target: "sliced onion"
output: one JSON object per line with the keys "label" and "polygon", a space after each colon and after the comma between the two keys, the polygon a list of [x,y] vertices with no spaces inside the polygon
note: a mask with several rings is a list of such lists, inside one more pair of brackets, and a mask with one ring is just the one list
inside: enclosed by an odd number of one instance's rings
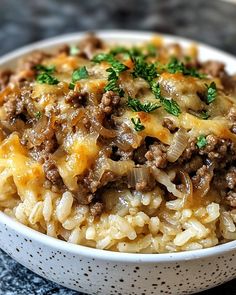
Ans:
{"label": "sliced onion", "polygon": [[123,133],[122,131],[122,133],[118,135],[116,139],[114,140],[114,144],[120,149],[124,151],[128,151],[133,149],[139,147],[140,143],[141,143],[142,137],[136,134],[130,132],[126,133]]}
{"label": "sliced onion", "polygon": [[116,161],[114,161],[110,159],[105,157],[100,157],[102,158],[99,158],[95,166],[94,173],[94,181],[100,181],[105,172],[107,172],[109,171],[114,173],[115,175],[120,176],[128,175],[131,170],[132,170],[134,166],[134,162],[130,160]]}
{"label": "sliced onion", "polygon": [[143,166],[139,167],[134,167],[130,172],[128,176],[128,183],[131,187],[135,187],[137,183],[148,183],[150,179],[150,168],[146,166]]}
{"label": "sliced onion", "polygon": [[179,171],[179,173],[181,177],[181,179],[185,189],[185,201],[192,201],[193,197],[193,185],[191,180],[189,174],[183,171]]}
{"label": "sliced onion", "polygon": [[99,134],[105,138],[112,138],[116,137],[116,132],[115,130],[111,130],[106,128],[102,126],[102,123],[98,120],[97,116],[91,116],[91,124],[94,130],[99,133]]}
{"label": "sliced onion", "polygon": [[151,167],[151,171],[153,175],[157,182],[158,182],[165,186],[167,190],[175,196],[179,198],[183,198],[184,196],[184,194],[176,188],[176,186],[171,180],[169,175],[165,172],[155,167]]}
{"label": "sliced onion", "polygon": [[174,134],[174,135],[172,144],[170,146],[167,152],[167,160],[170,162],[174,162],[180,157],[187,146],[188,138],[187,132],[185,129],[181,128]]}

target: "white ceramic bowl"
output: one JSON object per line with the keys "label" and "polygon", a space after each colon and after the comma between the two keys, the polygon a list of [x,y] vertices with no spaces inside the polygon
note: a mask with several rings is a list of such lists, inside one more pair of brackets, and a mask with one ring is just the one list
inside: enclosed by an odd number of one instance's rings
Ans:
{"label": "white ceramic bowl", "polygon": [[[46,278],[69,288],[86,293],[107,295],[120,294],[125,295],[129,294],[140,295],[163,294],[189,294],[213,287],[236,277],[236,241],[231,242],[208,249],[168,254],[135,254],[119,253],[89,248],[71,244],[52,238],[37,232],[11,219],[4,214],[0,212],[0,247],[12,257],[20,263],[36,273]],[[0,59],[0,67],[12,67],[17,59],[37,49],[51,50],[64,43],[76,43],[84,34],[76,33],[47,40],[28,46],[6,55]],[[130,42],[135,43],[147,40],[154,34],[142,32],[109,31],[107,32],[98,32],[99,36],[109,41]],[[228,71],[233,72],[236,68],[236,59],[229,55],[199,43],[200,60],[215,59],[226,63]],[[177,37],[164,36],[167,42],[179,42],[184,46],[194,42]]]}

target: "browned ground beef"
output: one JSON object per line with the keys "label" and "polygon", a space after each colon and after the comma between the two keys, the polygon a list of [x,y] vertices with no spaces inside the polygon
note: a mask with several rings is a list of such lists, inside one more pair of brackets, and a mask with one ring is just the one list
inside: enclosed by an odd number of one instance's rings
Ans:
{"label": "browned ground beef", "polygon": [[7,86],[8,82],[9,83],[11,75],[12,75],[12,71],[10,70],[4,70],[0,71],[0,90]]}

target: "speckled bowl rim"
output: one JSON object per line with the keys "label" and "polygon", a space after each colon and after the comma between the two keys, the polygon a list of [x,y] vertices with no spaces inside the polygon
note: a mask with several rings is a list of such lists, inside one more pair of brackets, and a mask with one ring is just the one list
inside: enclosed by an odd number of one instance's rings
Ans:
{"label": "speckled bowl rim", "polygon": [[[174,253],[154,254],[145,254],[123,253],[97,249],[79,245],[72,244],[46,235],[36,231],[24,225],[8,216],[2,212],[0,212],[0,223],[1,223],[22,235],[30,241],[34,240],[35,241],[57,250],[94,259],[124,263],[168,263],[202,259],[213,256],[222,255],[228,252],[235,251],[236,253],[236,241],[232,241],[224,244],[205,249],[188,251]],[[180,42],[184,46],[194,43],[198,45],[200,55],[200,59],[204,59],[204,55],[208,55],[209,60],[209,53],[213,54],[213,59],[223,60],[226,64],[227,69],[231,72],[236,68],[236,58],[229,54],[202,43],[185,38],[152,32],[136,31],[108,30],[104,31],[95,31],[95,33],[106,40],[114,41],[135,42],[140,42],[149,40],[154,34],[163,37],[166,42]],[[0,58],[0,66],[6,66],[14,62],[19,58],[24,56],[35,50],[48,49],[67,43],[72,44],[77,42],[86,32],[80,32],[78,33],[73,33],[51,38],[30,44],[5,55]],[[206,53],[202,55],[201,50],[202,50]]]}

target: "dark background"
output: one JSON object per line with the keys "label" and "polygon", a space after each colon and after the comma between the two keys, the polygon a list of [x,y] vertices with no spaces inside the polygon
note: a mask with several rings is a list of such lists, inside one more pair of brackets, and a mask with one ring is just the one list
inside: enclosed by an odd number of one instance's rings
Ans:
{"label": "dark background", "polygon": [[[38,40],[65,33],[88,30],[107,29],[119,29],[148,30],[178,35],[201,41],[222,49],[236,55],[236,5],[218,0],[121,0],[72,0],[0,0],[0,55],[1,55],[21,46]],[[14,261],[0,250],[0,295],[53,295],[74,295],[79,293],[68,290],[39,277]],[[217,288],[201,293],[203,295],[215,295],[219,294],[236,295],[236,279]]]}

